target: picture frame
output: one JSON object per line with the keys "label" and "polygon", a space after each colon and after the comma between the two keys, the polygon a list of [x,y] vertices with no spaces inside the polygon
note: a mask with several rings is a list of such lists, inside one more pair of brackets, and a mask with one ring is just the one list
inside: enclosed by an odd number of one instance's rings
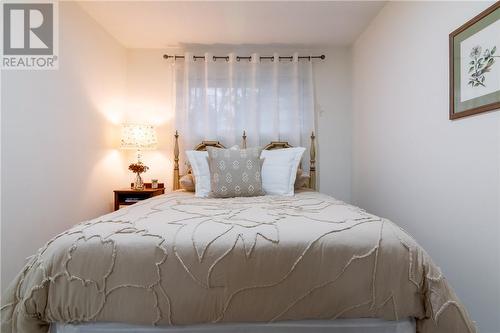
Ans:
{"label": "picture frame", "polygon": [[500,0],[467,22],[449,34],[450,103],[449,114],[449,119],[453,120],[493,110],[500,108]]}

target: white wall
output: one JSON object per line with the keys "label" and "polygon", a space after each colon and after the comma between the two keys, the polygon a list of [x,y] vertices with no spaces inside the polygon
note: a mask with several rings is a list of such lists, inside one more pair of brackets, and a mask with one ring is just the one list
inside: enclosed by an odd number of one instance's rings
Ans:
{"label": "white wall", "polygon": [[454,121],[448,121],[448,34],[491,4],[491,2],[389,2],[353,46],[353,201],[358,205],[376,214],[389,218],[407,229],[423,246],[441,267],[483,332],[500,332],[500,229],[500,111]]}
{"label": "white wall", "polygon": [[[351,56],[350,49],[346,47],[330,48],[325,47],[301,52],[305,54],[326,54],[326,61],[315,61],[314,66],[318,128],[317,132],[319,185],[322,192],[330,194],[341,200],[350,201],[351,197],[351,86]],[[172,183],[172,160],[173,142],[172,137],[174,129],[172,102],[171,69],[162,57],[163,53],[172,54],[182,54],[182,50],[128,49],[127,76],[128,118],[155,123],[158,127],[160,145],[158,151],[145,153],[144,159],[151,168],[146,175],[146,181],[151,176],[167,182],[169,188]],[[298,48],[289,48],[266,46],[239,47],[240,54],[248,54],[252,52],[289,54]],[[209,50],[219,54],[236,50],[225,46],[208,47],[192,46],[190,50],[202,52]]]}
{"label": "white wall", "polygon": [[328,49],[325,53],[327,57],[325,61],[317,64],[314,71],[315,81],[316,105],[318,117],[317,122],[317,141],[319,168],[319,190],[336,198],[347,202],[351,202],[351,166],[352,156],[351,152],[352,146],[352,92],[351,51],[349,47],[339,48]]}
{"label": "white wall", "polygon": [[127,178],[123,155],[115,149],[119,141],[119,128],[116,124],[125,90],[126,74],[126,50],[121,46],[74,3],[60,2],[60,66],[58,71],[3,71],[1,88],[2,100],[1,144],[2,156],[2,180],[1,245],[2,291],[22,267],[25,258],[31,255],[49,239],[77,222],[98,216],[112,209],[112,189],[123,184]]}

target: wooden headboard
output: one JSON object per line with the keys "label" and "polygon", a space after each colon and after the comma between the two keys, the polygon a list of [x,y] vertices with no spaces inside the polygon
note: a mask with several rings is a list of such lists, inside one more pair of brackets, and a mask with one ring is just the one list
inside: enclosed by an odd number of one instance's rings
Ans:
{"label": "wooden headboard", "polygon": [[[316,159],[315,136],[313,131],[310,138],[310,159],[309,174],[310,178],[309,183],[309,188],[316,190],[316,166],[315,168]],[[173,190],[181,189],[180,188],[179,154],[178,133],[176,130],[174,137],[175,137],[174,148],[174,159],[173,182]],[[195,146],[193,150],[201,151],[205,151],[207,147],[212,147],[225,148],[225,146],[218,141],[203,141]],[[289,148],[294,147],[285,141],[272,141],[262,149],[267,150]],[[242,142],[241,146],[244,150],[247,146],[247,138],[245,130],[242,136]]]}

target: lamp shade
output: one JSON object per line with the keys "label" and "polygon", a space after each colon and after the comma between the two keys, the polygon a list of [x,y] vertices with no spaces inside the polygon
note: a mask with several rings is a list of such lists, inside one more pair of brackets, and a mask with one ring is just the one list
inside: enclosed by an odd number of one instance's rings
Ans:
{"label": "lamp shade", "polygon": [[122,124],[121,143],[121,149],[136,149],[145,150],[156,149],[157,144],[157,140],[156,133],[154,126],[150,125],[138,124]]}

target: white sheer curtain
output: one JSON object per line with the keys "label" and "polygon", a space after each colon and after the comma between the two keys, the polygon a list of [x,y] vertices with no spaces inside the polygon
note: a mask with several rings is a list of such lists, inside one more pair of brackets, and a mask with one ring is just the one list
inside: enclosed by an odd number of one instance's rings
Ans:
{"label": "white sheer curtain", "polygon": [[248,146],[262,146],[272,141],[288,141],[291,145],[309,148],[311,132],[314,128],[314,97],[312,63],[307,60],[298,60],[298,55],[294,54],[292,60],[278,60],[278,54],[274,54],[274,60],[259,60],[259,54],[252,54],[251,60],[243,59],[237,61],[235,54],[229,54],[229,61],[222,59],[213,60],[213,54],[205,53],[205,60],[201,59],[193,60],[193,53],[186,53],[184,59],[173,61],[175,82],[175,104],[176,126],[179,131],[181,144],[184,149],[190,149],[203,140],[218,140],[227,146],[241,143],[242,130],[246,130]]}

